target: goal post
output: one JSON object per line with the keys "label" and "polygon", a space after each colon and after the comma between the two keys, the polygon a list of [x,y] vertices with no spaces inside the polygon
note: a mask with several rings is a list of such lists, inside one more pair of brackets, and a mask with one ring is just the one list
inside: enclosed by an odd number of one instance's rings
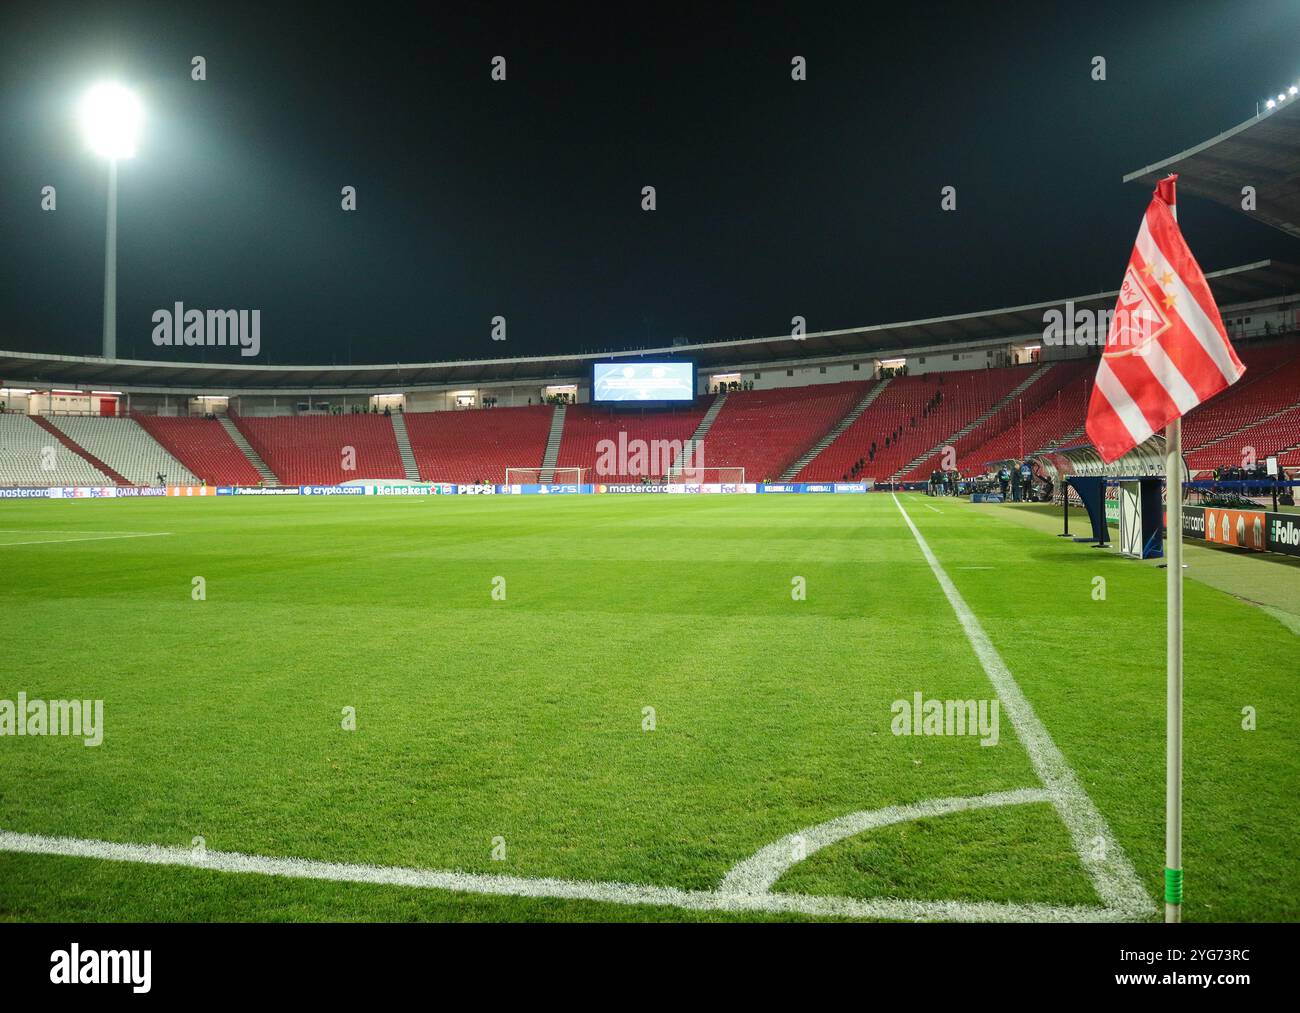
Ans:
{"label": "goal post", "polygon": [[667,477],[668,484],[710,485],[715,484],[745,484],[745,469],[741,466],[708,466],[706,467],[688,467]]}
{"label": "goal post", "polygon": [[543,478],[548,469],[537,467],[507,467],[505,485],[567,484],[582,485],[584,468],[578,467],[556,467],[550,470],[552,474],[548,483],[543,483]]}

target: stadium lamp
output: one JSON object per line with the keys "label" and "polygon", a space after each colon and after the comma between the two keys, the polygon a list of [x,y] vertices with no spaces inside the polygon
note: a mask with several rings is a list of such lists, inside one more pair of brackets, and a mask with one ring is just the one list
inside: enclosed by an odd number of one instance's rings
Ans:
{"label": "stadium lamp", "polygon": [[1275,100],[1269,98],[1266,103],[1266,108],[1271,109],[1275,108],[1276,104]]}
{"label": "stadium lamp", "polygon": [[1296,96],[1299,91],[1300,93],[1300,86],[1292,85],[1288,91],[1289,95]]}
{"label": "stadium lamp", "polygon": [[80,119],[84,135],[90,148],[101,156],[111,160],[129,158],[135,154],[143,118],[142,108],[137,96],[120,84],[107,82],[94,85],[84,96],[80,109]]}
{"label": "stadium lamp", "polygon": [[106,359],[116,358],[116,246],[117,162],[135,154],[143,120],[143,110],[138,98],[128,89],[117,83],[105,82],[94,85],[82,99],[79,111],[80,122],[88,145],[95,153],[108,160],[108,185],[103,328],[103,354]]}

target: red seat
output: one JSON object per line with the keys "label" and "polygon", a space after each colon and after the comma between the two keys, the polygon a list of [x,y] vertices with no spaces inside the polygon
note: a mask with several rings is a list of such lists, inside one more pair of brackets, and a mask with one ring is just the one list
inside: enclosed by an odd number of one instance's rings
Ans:
{"label": "red seat", "polygon": [[135,421],[171,454],[204,483],[214,485],[258,485],[263,479],[227,433],[218,420],[198,417],[173,417],[141,415],[135,414]]}
{"label": "red seat", "polygon": [[546,405],[526,407],[407,413],[404,417],[420,476],[422,480],[469,484],[484,480],[493,484],[504,484],[508,467],[541,467],[554,409]]}
{"label": "red seat", "polygon": [[291,485],[308,484],[335,484],[362,479],[404,478],[404,472],[390,417],[374,414],[348,414],[333,416],[239,417],[231,413],[231,418],[254,449],[281,481]]}

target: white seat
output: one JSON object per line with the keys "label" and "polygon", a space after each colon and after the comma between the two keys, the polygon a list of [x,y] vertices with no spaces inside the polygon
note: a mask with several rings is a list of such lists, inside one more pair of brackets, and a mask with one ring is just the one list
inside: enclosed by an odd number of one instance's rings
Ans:
{"label": "white seat", "polygon": [[64,446],[50,433],[24,414],[0,413],[0,486],[109,486],[113,481],[83,458]]}
{"label": "white seat", "polygon": [[80,446],[135,485],[156,485],[159,473],[164,474],[168,485],[199,485],[195,476],[142,428],[134,419],[122,417],[54,416],[50,421]]}

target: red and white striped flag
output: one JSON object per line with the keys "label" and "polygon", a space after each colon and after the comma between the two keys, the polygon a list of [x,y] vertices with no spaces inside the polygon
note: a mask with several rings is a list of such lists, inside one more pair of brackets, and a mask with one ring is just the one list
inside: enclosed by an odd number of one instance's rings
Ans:
{"label": "red and white striped flag", "polygon": [[1110,325],[1089,406],[1085,431],[1108,464],[1239,379],[1245,369],[1228,339],[1206,279],[1187,246],[1173,214],[1175,175],[1160,181],[1142,222]]}

